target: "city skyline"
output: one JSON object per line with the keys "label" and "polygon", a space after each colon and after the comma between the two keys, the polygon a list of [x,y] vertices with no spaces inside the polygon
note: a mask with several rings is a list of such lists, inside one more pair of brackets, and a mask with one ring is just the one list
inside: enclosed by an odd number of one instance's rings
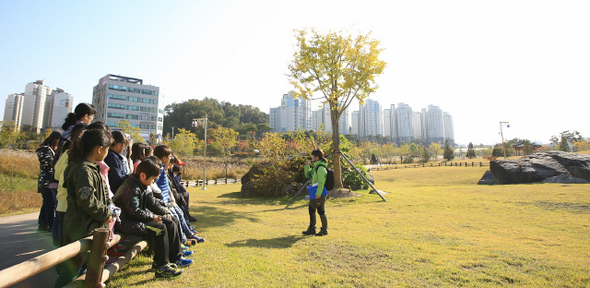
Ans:
{"label": "city skyline", "polygon": [[[376,79],[380,88],[368,98],[385,104],[404,102],[412,107],[439,106],[453,116],[455,139],[458,144],[492,144],[500,142],[499,121],[509,121],[511,127],[504,130],[505,139],[521,138],[548,143],[550,137],[566,130],[576,130],[586,137],[590,136],[590,126],[584,120],[589,94],[590,39],[585,36],[590,25],[590,3],[579,1],[559,3],[543,1],[497,1],[493,2],[453,1],[400,2],[366,1],[360,4],[350,1],[303,1],[295,3],[264,1],[185,1],[162,3],[154,1],[117,3],[116,10],[134,13],[107,13],[95,18],[96,6],[91,3],[68,1],[57,3],[39,3],[31,1],[0,1],[0,35],[5,43],[0,49],[0,97],[22,92],[23,85],[38,80],[45,80],[49,86],[62,88],[74,97],[75,103],[92,101],[92,89],[99,78],[107,74],[126,75],[148,80],[146,84],[160,87],[164,104],[208,97],[234,104],[252,105],[267,113],[276,106],[275,97],[293,89],[286,75],[294,50],[295,39],[293,29],[342,30],[364,34],[370,32],[384,50],[381,58],[388,63],[384,73]],[[127,30],[118,41],[96,41],[96,34]],[[0,101],[0,111],[4,111],[5,101]]]}

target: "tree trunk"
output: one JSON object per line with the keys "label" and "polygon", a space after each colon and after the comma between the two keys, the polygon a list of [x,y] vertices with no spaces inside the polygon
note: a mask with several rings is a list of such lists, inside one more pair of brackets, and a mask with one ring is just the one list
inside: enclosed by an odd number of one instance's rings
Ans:
{"label": "tree trunk", "polygon": [[[341,168],[340,158],[340,150],[339,127],[339,120],[341,113],[336,109],[331,109],[332,131],[332,140],[333,144],[332,148],[333,152],[333,158],[334,172],[335,188],[343,188]],[[337,150],[339,153],[336,153]]]}

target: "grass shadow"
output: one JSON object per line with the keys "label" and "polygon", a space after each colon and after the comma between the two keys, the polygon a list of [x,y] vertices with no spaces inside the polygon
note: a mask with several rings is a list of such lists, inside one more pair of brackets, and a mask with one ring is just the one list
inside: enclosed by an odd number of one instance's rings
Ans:
{"label": "grass shadow", "polygon": [[252,222],[257,222],[260,220],[258,218],[249,216],[243,212],[234,211],[230,211],[210,206],[199,206],[191,209],[191,215],[195,216],[199,221],[191,223],[196,223],[198,229],[203,229],[211,227],[216,227],[225,226],[230,224],[236,221],[236,219],[245,219]]}
{"label": "grass shadow", "polygon": [[253,239],[239,240],[232,243],[226,244],[227,247],[252,247],[274,249],[283,249],[292,247],[295,243],[305,238],[304,236],[296,236],[292,235],[289,236],[271,239]]}

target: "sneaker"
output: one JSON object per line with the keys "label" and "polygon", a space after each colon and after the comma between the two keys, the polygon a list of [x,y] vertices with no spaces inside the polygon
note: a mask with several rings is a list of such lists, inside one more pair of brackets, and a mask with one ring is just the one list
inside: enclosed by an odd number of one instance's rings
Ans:
{"label": "sneaker", "polygon": [[191,246],[196,244],[197,242],[197,240],[193,239],[186,239],[188,240],[183,243],[186,246]]}
{"label": "sneaker", "polygon": [[181,256],[180,259],[175,262],[175,263],[178,267],[182,268],[192,265],[194,261],[190,259],[186,258],[183,256]]}
{"label": "sneaker", "polygon": [[184,257],[188,257],[192,255],[193,255],[194,251],[189,250],[186,250],[181,252],[182,253]]}
{"label": "sneaker", "polygon": [[168,263],[168,264],[162,266],[157,269],[155,273],[155,277],[158,278],[172,278],[176,277],[180,275],[184,272],[183,270],[178,268],[176,265]]}
{"label": "sneaker", "polygon": [[188,250],[189,250],[189,247],[185,245],[182,245],[181,243],[181,247],[183,251]]}
{"label": "sneaker", "polygon": [[196,240],[197,243],[201,243],[206,241],[205,239],[194,234],[189,237],[187,238],[192,239]]}

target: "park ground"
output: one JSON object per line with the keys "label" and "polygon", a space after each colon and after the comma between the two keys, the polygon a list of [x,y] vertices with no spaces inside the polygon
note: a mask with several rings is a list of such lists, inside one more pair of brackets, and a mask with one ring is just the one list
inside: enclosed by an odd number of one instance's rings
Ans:
{"label": "park ground", "polygon": [[184,275],[172,280],[156,280],[150,268],[152,259],[142,254],[115,275],[109,284],[113,287],[456,287],[497,287],[502,286],[525,287],[588,287],[590,283],[590,185],[539,184],[484,186],[475,185],[488,168],[484,167],[427,167],[391,170],[374,172],[377,189],[387,192],[385,203],[376,195],[361,190],[362,197],[351,199],[332,199],[327,202],[330,235],[323,237],[301,236],[308,224],[307,202],[300,199],[241,198],[239,184],[210,186],[205,190],[190,187],[192,211],[199,221],[194,223],[201,236],[208,241],[196,246],[193,258],[197,263],[185,269]]}

